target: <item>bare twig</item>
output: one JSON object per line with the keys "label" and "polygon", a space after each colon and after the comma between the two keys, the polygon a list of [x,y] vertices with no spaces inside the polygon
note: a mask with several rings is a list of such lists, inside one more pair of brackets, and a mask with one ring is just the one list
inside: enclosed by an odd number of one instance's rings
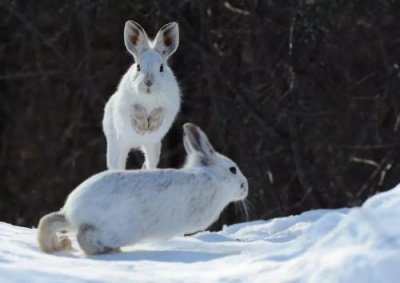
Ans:
{"label": "bare twig", "polygon": [[10,5],[10,3],[6,3],[2,1],[1,0],[0,5],[2,5],[12,14],[24,24],[26,28],[38,36],[45,45],[49,47],[63,64],[67,66],[71,67],[70,62],[65,56],[55,45],[48,41],[42,33],[36,28],[34,24],[27,19],[23,14],[15,9],[13,5]]}
{"label": "bare twig", "polygon": [[229,11],[242,15],[247,16],[251,15],[251,13],[249,11],[239,8],[232,6],[227,0],[226,2],[225,0],[224,5]]}
{"label": "bare twig", "polygon": [[369,192],[369,196],[372,192],[372,189],[370,185],[370,184],[375,178],[377,176],[382,173],[382,171],[386,170],[387,171],[389,169],[386,169],[388,164],[392,164],[393,163],[393,159],[395,159],[394,152],[394,150],[390,150],[381,161],[377,167],[373,172],[368,179],[362,186],[356,195],[357,198],[361,198],[361,197],[368,188],[370,189]]}
{"label": "bare twig", "polygon": [[59,71],[39,71],[41,72],[36,71],[34,72],[15,73],[9,74],[4,74],[0,75],[0,80],[10,80],[25,79],[40,76],[46,76],[61,75],[65,72]]}
{"label": "bare twig", "polygon": [[379,167],[379,163],[373,160],[369,159],[356,157],[352,157],[350,160],[353,162],[354,162],[370,165],[375,167]]}

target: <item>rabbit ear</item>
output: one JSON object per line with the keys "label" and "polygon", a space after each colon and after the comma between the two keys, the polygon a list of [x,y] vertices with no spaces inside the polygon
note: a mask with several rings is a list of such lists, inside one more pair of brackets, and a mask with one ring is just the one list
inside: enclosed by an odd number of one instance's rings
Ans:
{"label": "rabbit ear", "polygon": [[177,23],[176,22],[172,22],[163,26],[159,31],[156,36],[154,49],[163,57],[166,59],[176,51],[178,47],[179,43],[179,27]]}
{"label": "rabbit ear", "polygon": [[192,149],[189,141],[188,138],[187,134],[186,134],[184,130],[183,135],[183,142],[185,150],[188,155],[192,153],[193,149]]}
{"label": "rabbit ear", "polygon": [[184,131],[184,142],[185,148],[188,154],[189,154],[193,151],[200,153],[201,158],[203,163],[207,164],[210,162],[211,158],[215,153],[215,151],[204,132],[198,127],[196,125],[189,123],[185,123],[183,127]]}
{"label": "rabbit ear", "polygon": [[124,36],[125,45],[128,51],[137,59],[138,56],[146,50],[150,48],[148,38],[143,28],[137,23],[133,21],[128,21],[125,23]]}

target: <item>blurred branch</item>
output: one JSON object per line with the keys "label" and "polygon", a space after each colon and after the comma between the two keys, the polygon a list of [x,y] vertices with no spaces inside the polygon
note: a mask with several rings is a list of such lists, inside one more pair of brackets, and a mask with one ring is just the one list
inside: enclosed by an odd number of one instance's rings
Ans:
{"label": "blurred branch", "polygon": [[222,81],[226,87],[227,86],[230,91],[234,93],[240,104],[245,108],[249,115],[253,117],[260,125],[260,130],[265,132],[269,136],[273,135],[279,138],[281,143],[284,145],[287,144],[287,135],[280,130],[272,127],[273,126],[268,125],[268,122],[264,120],[263,116],[256,109],[246,102],[246,100],[243,94],[239,93],[228,81],[221,79],[221,83]]}
{"label": "blurred branch", "polygon": [[38,71],[34,72],[16,73],[8,74],[4,74],[0,75],[0,80],[8,80],[23,79],[40,76],[46,76],[61,75],[65,73],[61,71],[42,71],[36,72]]}
{"label": "blurred branch", "polygon": [[379,175],[383,176],[379,182],[377,183],[383,182],[383,178],[385,177],[387,171],[390,169],[397,158],[398,153],[395,153],[397,152],[393,149],[389,151],[381,161],[377,167],[369,177],[367,181],[363,184],[359,191],[357,192],[356,197],[359,198],[369,189],[368,197],[372,194],[372,186],[371,182]]}
{"label": "blurred branch", "polygon": [[400,146],[400,141],[399,143],[381,144],[360,145],[348,145],[330,144],[330,146],[331,146],[339,148],[356,149],[364,150],[379,149],[385,149],[389,148],[396,147]]}
{"label": "blurred branch", "polygon": [[28,20],[25,16],[14,8],[14,5],[8,2],[6,4],[6,1],[2,0],[0,3],[0,5],[4,6],[7,10],[24,24],[26,28],[32,32],[40,38],[43,44],[49,47],[63,64],[71,68],[70,62],[58,48],[53,44],[50,41],[46,40],[45,36],[35,27],[33,23]]}
{"label": "blurred branch", "polygon": [[225,0],[224,5],[229,11],[242,15],[247,16],[251,15],[252,14],[248,11],[240,8],[234,7],[227,1],[226,2]]}
{"label": "blurred branch", "polygon": [[379,163],[376,162],[376,161],[369,159],[354,157],[353,158],[352,156],[351,161],[354,162],[370,165],[375,167],[379,167]]}

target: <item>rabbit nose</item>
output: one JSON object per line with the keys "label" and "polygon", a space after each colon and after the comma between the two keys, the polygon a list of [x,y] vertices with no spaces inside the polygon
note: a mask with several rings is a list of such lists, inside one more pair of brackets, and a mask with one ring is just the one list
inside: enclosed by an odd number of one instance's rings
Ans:
{"label": "rabbit nose", "polygon": [[147,78],[144,82],[147,87],[149,87],[153,84],[152,80],[148,79]]}

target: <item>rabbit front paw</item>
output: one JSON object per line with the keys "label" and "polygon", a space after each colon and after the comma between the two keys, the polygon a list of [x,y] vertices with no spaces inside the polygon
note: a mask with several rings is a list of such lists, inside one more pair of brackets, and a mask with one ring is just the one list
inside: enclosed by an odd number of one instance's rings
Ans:
{"label": "rabbit front paw", "polygon": [[140,135],[144,135],[148,129],[148,124],[147,113],[146,109],[142,106],[136,103],[133,107],[132,115],[131,119],[131,123],[134,130]]}
{"label": "rabbit front paw", "polygon": [[132,125],[135,131],[140,135],[144,135],[148,129],[148,121],[145,119],[134,119],[133,121],[133,125]]}
{"label": "rabbit front paw", "polygon": [[157,107],[151,111],[148,120],[148,131],[149,133],[157,131],[161,126],[163,121],[164,115],[164,109],[161,107]]}

